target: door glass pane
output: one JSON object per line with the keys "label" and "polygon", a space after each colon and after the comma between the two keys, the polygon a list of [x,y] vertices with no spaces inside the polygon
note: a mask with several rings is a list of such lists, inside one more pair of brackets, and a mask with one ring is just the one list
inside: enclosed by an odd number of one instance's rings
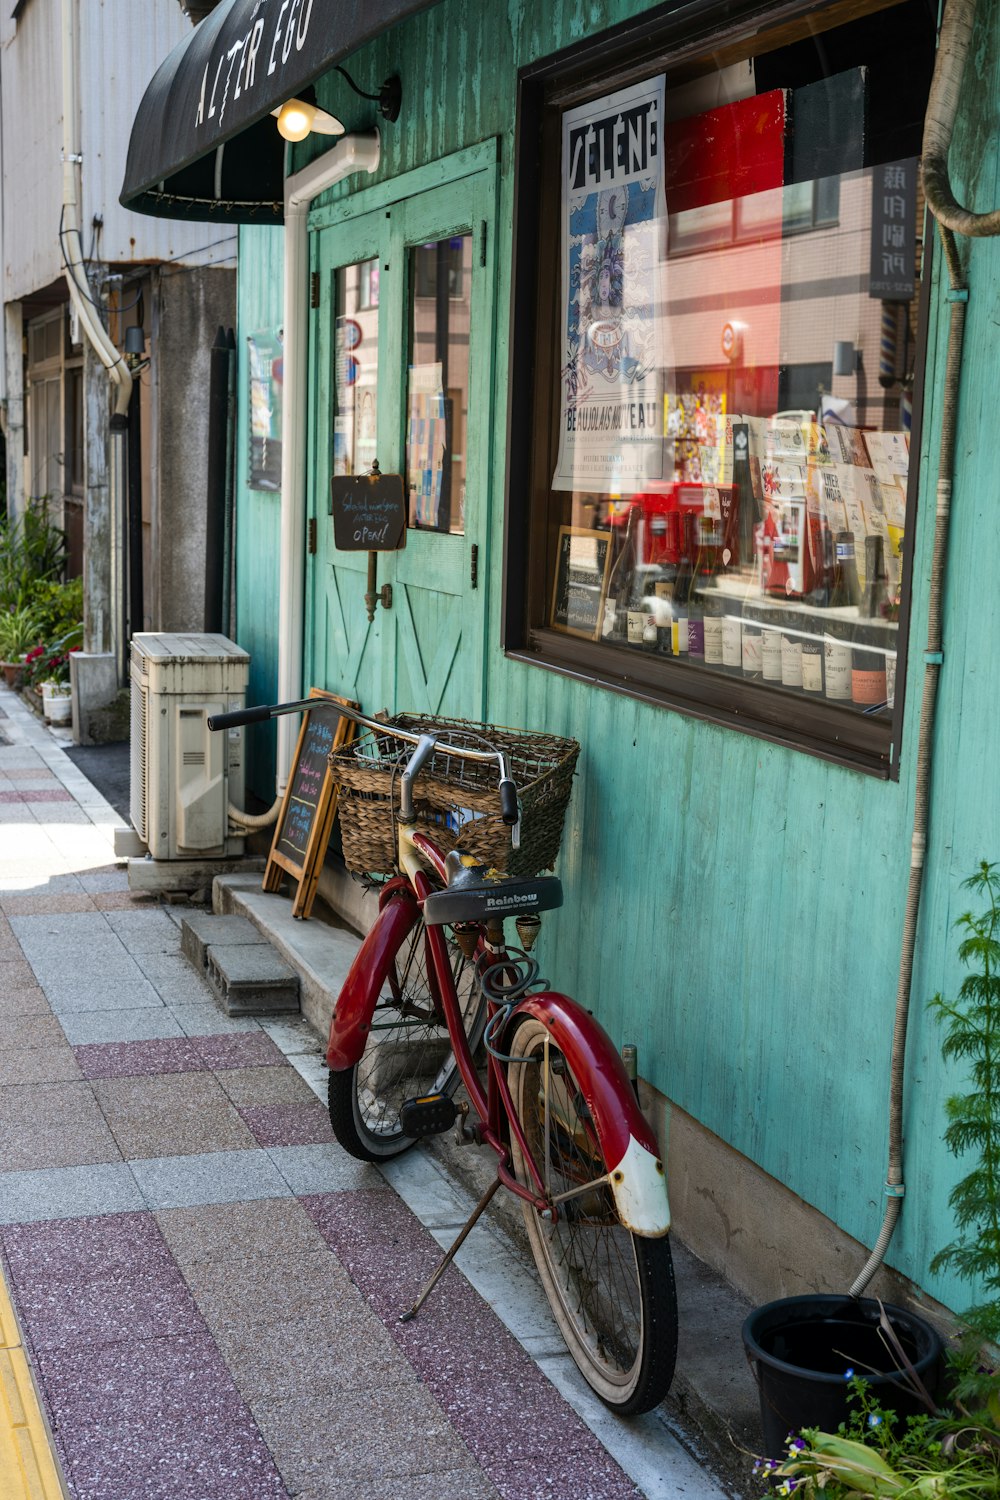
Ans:
{"label": "door glass pane", "polygon": [[369,472],[377,454],[378,292],[378,261],[367,261],[335,270],[335,295],[333,472],[338,475],[350,475]]}
{"label": "door glass pane", "polygon": [[410,251],[409,368],[407,398],[406,467],[409,496],[409,523],[412,528],[463,534],[466,474],[466,441],[468,417],[472,242],[469,233],[419,245]]}

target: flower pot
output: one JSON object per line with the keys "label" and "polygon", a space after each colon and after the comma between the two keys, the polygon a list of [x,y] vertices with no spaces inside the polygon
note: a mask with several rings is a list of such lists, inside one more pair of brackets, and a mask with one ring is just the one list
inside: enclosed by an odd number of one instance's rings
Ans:
{"label": "flower pot", "polygon": [[753,1311],[743,1324],[743,1342],[758,1384],[764,1440],[763,1456],[783,1458],[788,1434],[812,1427],[835,1433],[848,1416],[849,1371],[868,1380],[879,1403],[903,1417],[925,1410],[879,1325],[881,1308],[915,1372],[933,1396],[944,1346],[936,1330],[924,1319],[905,1309],[871,1299],[853,1299],[846,1295],[808,1295],[777,1300]]}
{"label": "flower pot", "polygon": [[23,662],[4,662],[0,664],[6,684],[9,688],[16,689],[21,686],[24,671]]}
{"label": "flower pot", "polygon": [[45,713],[49,722],[54,725],[66,724],[71,722],[72,714],[72,696],[69,691],[61,692],[57,689],[49,694],[45,701]]}

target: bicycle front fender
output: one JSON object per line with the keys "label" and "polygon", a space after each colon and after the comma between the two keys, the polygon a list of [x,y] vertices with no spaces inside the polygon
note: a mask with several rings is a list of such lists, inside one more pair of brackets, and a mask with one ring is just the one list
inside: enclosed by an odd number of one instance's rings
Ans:
{"label": "bicycle front fender", "polygon": [[419,919],[419,909],[413,895],[405,888],[397,888],[382,900],[380,912],[357,954],[336,1002],[331,1022],[326,1058],[328,1067],[333,1071],[344,1071],[355,1066],[364,1050],[376,1004],[401,944]]}
{"label": "bicycle front fender", "polygon": [[545,992],[522,999],[514,1008],[509,1025],[512,1030],[520,1017],[530,1016],[544,1025],[565,1057],[581,1089],[594,1125],[611,1178],[610,1184],[621,1221],[631,1232],[647,1237],[661,1237],[669,1231],[670,1217],[666,1176],[655,1135],[641,1111],[620,1056],[602,1025],[570,998],[557,992]]}

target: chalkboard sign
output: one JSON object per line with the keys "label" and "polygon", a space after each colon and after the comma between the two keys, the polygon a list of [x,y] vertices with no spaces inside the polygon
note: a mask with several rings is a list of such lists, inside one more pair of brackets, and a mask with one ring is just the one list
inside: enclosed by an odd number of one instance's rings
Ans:
{"label": "chalkboard sign", "polygon": [[611,538],[609,532],[562,526],[559,531],[550,623],[554,628],[592,640],[598,638],[603,618],[611,550]]}
{"label": "chalkboard sign", "polygon": [[358,707],[344,699],[312,687],[308,697],[317,701],[303,716],[290,777],[279,814],[264,875],[263,890],[277,892],[288,875],[298,884],[292,911],[293,917],[307,918],[311,911],[336,811],[337,793],[327,760],[331,750],[340,748],[353,737],[354,723],[340,714],[338,705]]}
{"label": "chalkboard sign", "polygon": [[406,507],[403,476],[395,474],[334,476],[331,482],[331,507],[333,518],[335,547],[342,551],[393,551],[402,549],[406,542]]}

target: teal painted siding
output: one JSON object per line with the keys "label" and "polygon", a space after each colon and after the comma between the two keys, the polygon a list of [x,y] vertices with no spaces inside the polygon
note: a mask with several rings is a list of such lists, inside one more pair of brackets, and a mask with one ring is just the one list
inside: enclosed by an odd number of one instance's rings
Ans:
{"label": "teal painted siding", "polygon": [[[379,181],[494,136],[500,143],[494,455],[488,558],[487,711],[495,720],[574,734],[585,744],[561,861],[569,906],[546,923],[545,971],[598,1013],[618,1040],[638,1043],[642,1071],[671,1099],[861,1240],[870,1244],[882,1220],[890,1041],[907,879],[947,321],[943,288],[935,286],[920,467],[922,503],[916,535],[915,592],[900,781],[887,783],[503,658],[499,641],[510,295],[513,124],[517,68],[649,7],[624,0],[444,0],[349,62],[364,87],[397,70],[404,81],[400,127],[387,129]],[[953,1236],[946,1195],[962,1171],[941,1146],[944,1098],[959,1079],[943,1067],[925,1003],[938,987],[954,995],[960,981],[952,924],[964,905],[959,883],[981,857],[1000,858],[1000,781],[995,770],[1000,671],[998,640],[995,420],[1000,244],[993,239],[962,248],[971,287],[957,449],[960,469],[955,488],[928,864],[914,977],[906,1114],[908,1191],[890,1262],[947,1303],[963,1305],[967,1291],[926,1271],[931,1254]],[[1000,96],[1000,25],[996,0],[984,0],[952,161],[975,208],[1000,202],[1000,169],[991,101]],[[267,322],[280,262],[270,238],[245,233],[241,242],[241,332]],[[273,565],[272,498],[248,495],[240,491],[240,586],[244,599]],[[372,123],[368,111],[333,74],[319,85],[319,100],[357,129]],[[241,617],[254,632],[255,683],[273,679],[275,643],[255,601]]]}

